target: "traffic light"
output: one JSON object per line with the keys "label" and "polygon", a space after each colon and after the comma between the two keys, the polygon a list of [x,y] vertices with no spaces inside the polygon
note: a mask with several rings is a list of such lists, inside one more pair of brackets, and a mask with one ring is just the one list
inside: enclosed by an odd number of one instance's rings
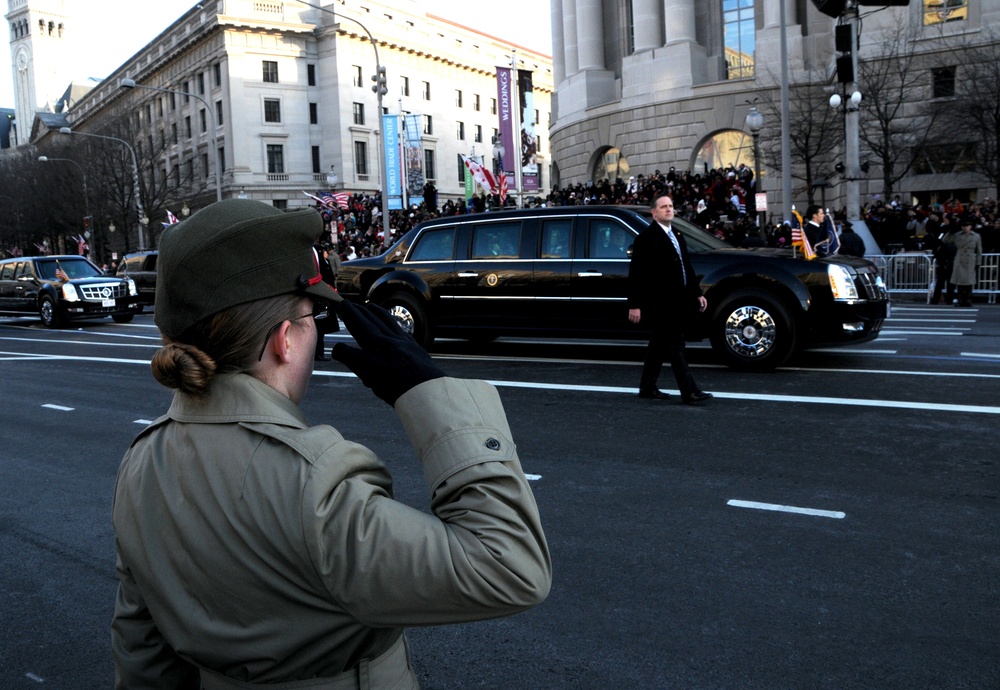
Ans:
{"label": "traffic light", "polygon": [[88,232],[91,228],[91,216],[85,216],[83,220],[84,230]]}
{"label": "traffic light", "polygon": [[839,83],[854,83],[853,53],[857,46],[857,42],[853,24],[846,23],[835,26],[835,49],[839,54],[836,59],[836,70]]}
{"label": "traffic light", "polygon": [[371,80],[376,83],[371,88],[374,93],[384,96],[387,92],[386,81],[386,70],[385,66],[379,65],[376,74],[371,76]]}

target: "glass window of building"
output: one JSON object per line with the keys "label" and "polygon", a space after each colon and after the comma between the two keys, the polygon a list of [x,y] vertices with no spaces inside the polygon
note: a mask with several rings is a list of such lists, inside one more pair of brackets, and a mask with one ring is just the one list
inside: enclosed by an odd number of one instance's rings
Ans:
{"label": "glass window of building", "polygon": [[221,87],[222,83],[221,74],[221,63],[217,62],[213,66],[214,83],[216,87]]}
{"label": "glass window of building", "polygon": [[312,171],[315,175],[321,173],[320,158],[320,147],[315,145],[311,147]]}
{"label": "glass window of building", "polygon": [[409,97],[410,93],[410,84],[408,76],[401,76],[401,95]]}
{"label": "glass window of building", "polygon": [[423,100],[430,100],[431,96],[430,85],[428,81],[422,81],[422,96]]}
{"label": "glass window of building", "polygon": [[725,130],[716,133],[702,143],[697,153],[693,172],[705,174],[713,169],[721,169],[729,167],[737,168],[741,162],[754,169],[753,143],[751,134],[738,130]]}
{"label": "glass window of building", "polygon": [[361,66],[355,65],[351,67],[353,76],[352,79],[354,87],[359,87],[363,86],[362,70]]}
{"label": "glass window of building", "polygon": [[200,73],[197,75],[197,79],[198,95],[204,95],[205,91],[205,80],[204,73]]}
{"label": "glass window of building", "polygon": [[481,110],[481,98],[479,94],[474,94],[473,105],[474,110],[478,112]]}
{"label": "glass window of building", "polygon": [[463,92],[459,89],[455,89],[455,106],[459,108],[463,107]]}
{"label": "glass window of building", "polygon": [[465,141],[465,128],[463,122],[457,122],[456,131],[456,137],[458,140]]}
{"label": "glass window of building", "polygon": [[263,81],[269,83],[279,83],[278,74],[278,63],[275,61],[263,60],[262,65]]}
{"label": "glass window of building", "polygon": [[318,124],[318,103],[309,103],[309,112],[310,124]]}
{"label": "glass window of building", "polygon": [[727,79],[753,78],[754,74],[754,59],[755,43],[754,0],[723,0],[724,55],[727,67]]}
{"label": "glass window of building", "polygon": [[495,115],[497,114],[497,102],[496,98],[491,98],[490,110],[490,114]]}
{"label": "glass window of building", "polygon": [[622,155],[619,149],[612,147],[607,147],[595,161],[591,173],[591,178],[594,183],[599,183],[603,181],[609,181],[613,183],[617,179],[627,180],[629,174],[630,166],[626,157]]}
{"label": "glass window of building", "polygon": [[268,144],[266,148],[267,150],[267,172],[270,174],[284,174],[283,149],[283,145],[277,144]]}
{"label": "glass window of building", "polygon": [[424,161],[425,165],[424,168],[426,179],[429,181],[436,179],[435,162],[435,151],[430,149],[424,149]]}
{"label": "glass window of building", "polygon": [[423,134],[428,135],[433,135],[433,117],[430,115],[424,115],[423,130]]}
{"label": "glass window of building", "polygon": [[367,179],[368,173],[368,166],[367,143],[363,141],[354,141],[354,160],[356,175],[361,179]]}
{"label": "glass window of building", "polygon": [[946,23],[964,21],[968,19],[968,0],[923,0],[923,22],[925,26],[929,26]]}
{"label": "glass window of building", "polygon": [[480,125],[475,125],[474,136],[474,142],[480,143],[483,141],[482,126]]}
{"label": "glass window of building", "polygon": [[353,105],[353,121],[355,125],[365,125],[365,117],[364,104],[356,102]]}
{"label": "glass window of building", "polygon": [[280,99],[264,99],[264,121],[270,123],[281,123],[281,116]]}
{"label": "glass window of building", "polygon": [[955,83],[956,69],[953,67],[945,67],[932,70],[932,98],[950,98],[955,96]]}
{"label": "glass window of building", "polygon": [[217,125],[221,127],[224,123],[224,119],[223,102],[220,100],[216,102]]}
{"label": "glass window of building", "polygon": [[307,64],[307,82],[308,86],[316,86],[316,70],[314,64]]}

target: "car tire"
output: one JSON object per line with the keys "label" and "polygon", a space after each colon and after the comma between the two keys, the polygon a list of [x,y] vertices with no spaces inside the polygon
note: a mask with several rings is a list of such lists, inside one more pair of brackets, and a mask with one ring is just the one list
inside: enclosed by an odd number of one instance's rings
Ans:
{"label": "car tire", "polygon": [[392,314],[403,329],[413,337],[416,342],[426,349],[430,346],[433,339],[431,335],[425,309],[416,299],[408,294],[396,291],[388,294],[375,300],[375,303],[384,308]]}
{"label": "car tire", "polygon": [[735,293],[724,300],[712,318],[710,336],[712,347],[730,368],[748,371],[768,371],[782,365],[794,351],[797,340],[796,324],[789,311],[780,300],[761,290],[744,290]]}
{"label": "car tire", "polygon": [[130,313],[126,314],[116,314],[112,315],[113,322],[122,324],[129,323],[133,321],[134,315]]}
{"label": "car tire", "polygon": [[42,297],[39,303],[39,317],[41,322],[44,327],[52,329],[62,328],[64,324],[64,320],[59,314],[58,310],[52,297],[46,295]]}

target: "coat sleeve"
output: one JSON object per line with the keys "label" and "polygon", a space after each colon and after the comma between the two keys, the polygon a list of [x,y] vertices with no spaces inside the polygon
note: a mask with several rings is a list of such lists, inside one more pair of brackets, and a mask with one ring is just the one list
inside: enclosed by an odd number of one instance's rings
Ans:
{"label": "coat sleeve", "polygon": [[[323,581],[333,597],[358,620],[370,626],[428,625],[480,620],[515,613],[542,602],[551,585],[551,561],[534,498],[520,465],[497,391],[485,382],[445,378],[422,383],[399,398],[395,407],[421,461],[431,497],[432,515],[394,500],[360,473],[332,486],[329,478],[319,477],[307,487],[306,505],[314,505],[306,515],[307,543]],[[325,466],[371,466],[372,452],[356,444],[337,445],[338,461]]]}
{"label": "coat sleeve", "polygon": [[115,662],[115,688],[122,690],[165,689],[198,690],[201,686],[198,668],[180,658],[166,642],[157,627],[129,570],[123,563],[119,552],[116,564],[119,582],[112,628],[112,649]]}

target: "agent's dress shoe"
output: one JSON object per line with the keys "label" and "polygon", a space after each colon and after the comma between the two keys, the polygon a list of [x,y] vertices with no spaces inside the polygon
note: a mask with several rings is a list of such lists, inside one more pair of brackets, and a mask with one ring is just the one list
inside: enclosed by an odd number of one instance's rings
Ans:
{"label": "agent's dress shoe", "polygon": [[682,399],[682,404],[691,405],[696,405],[711,399],[714,397],[711,393],[701,392],[703,391],[697,391]]}
{"label": "agent's dress shoe", "polygon": [[644,399],[650,399],[663,400],[668,399],[670,395],[658,389],[653,389],[651,390],[640,390],[638,397]]}

